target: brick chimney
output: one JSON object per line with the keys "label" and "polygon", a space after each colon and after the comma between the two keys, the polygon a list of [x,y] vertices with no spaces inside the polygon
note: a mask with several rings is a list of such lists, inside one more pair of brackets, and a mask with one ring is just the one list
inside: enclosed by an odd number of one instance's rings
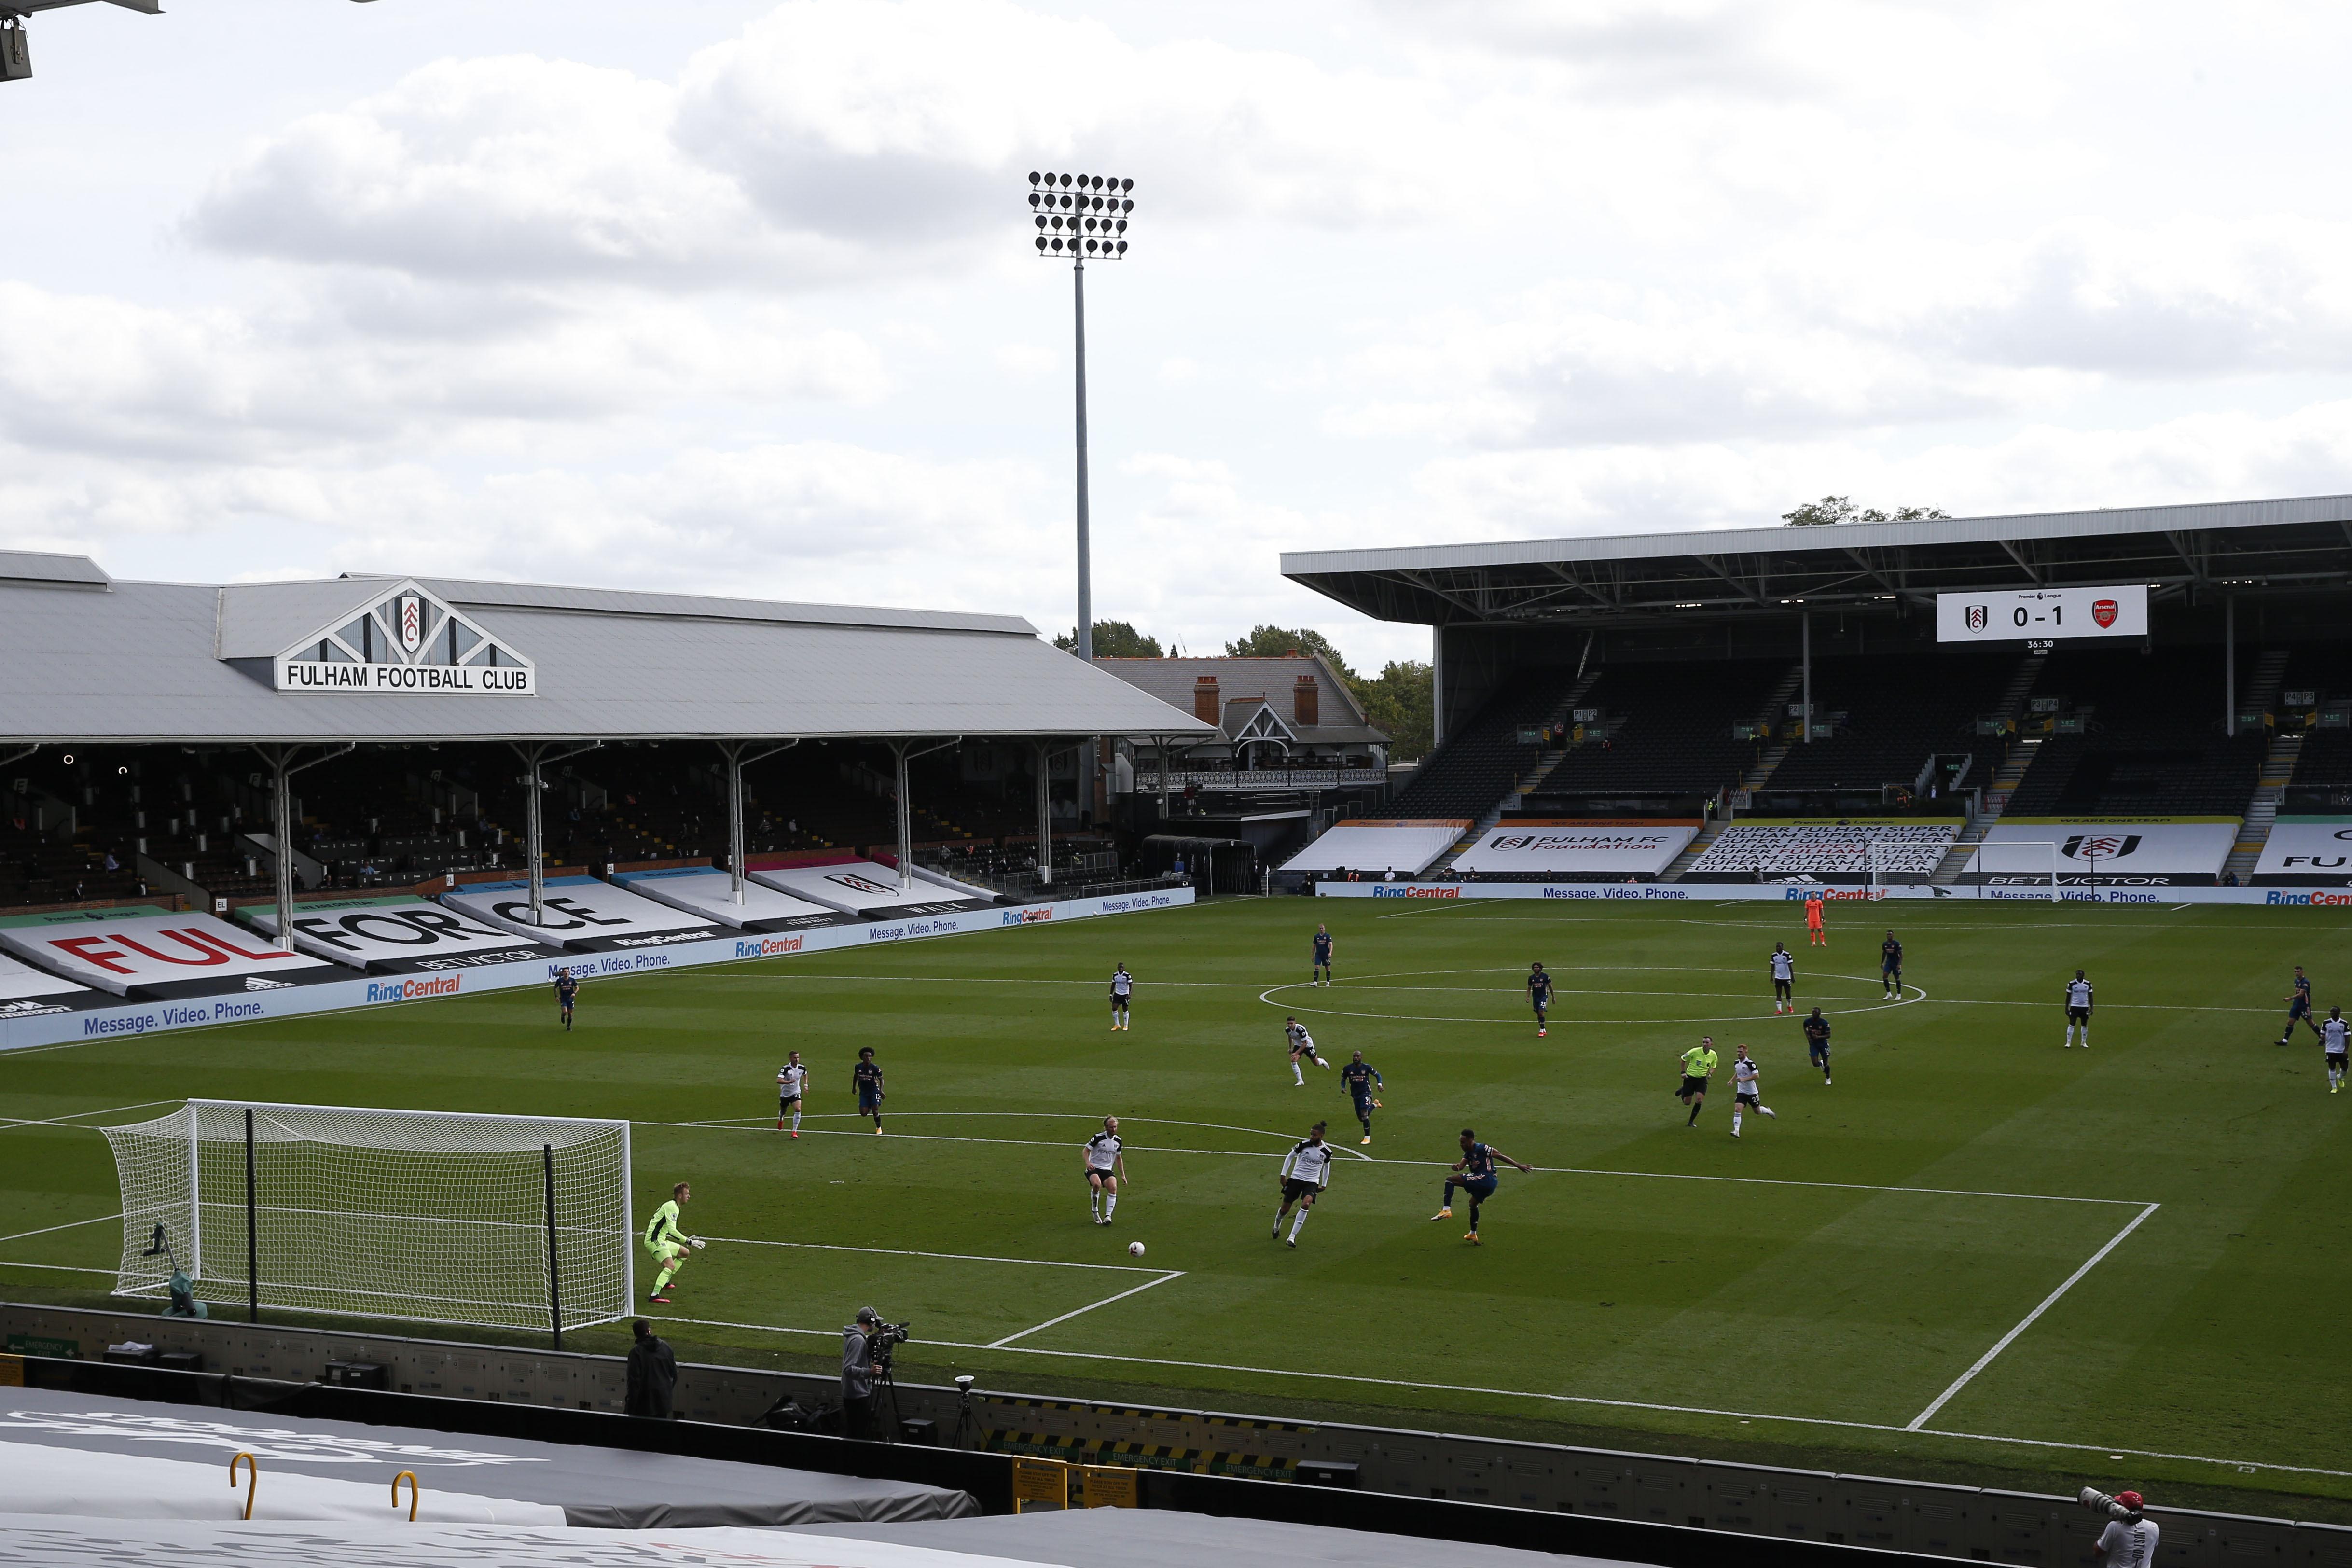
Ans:
{"label": "brick chimney", "polygon": [[1218,678],[1214,675],[1203,675],[1196,678],[1193,700],[1195,718],[1205,723],[1219,724],[1222,720],[1222,708]]}
{"label": "brick chimney", "polygon": [[1297,678],[1293,694],[1294,721],[1299,727],[1314,727],[1319,724],[1319,688],[1314,675],[1303,674]]}

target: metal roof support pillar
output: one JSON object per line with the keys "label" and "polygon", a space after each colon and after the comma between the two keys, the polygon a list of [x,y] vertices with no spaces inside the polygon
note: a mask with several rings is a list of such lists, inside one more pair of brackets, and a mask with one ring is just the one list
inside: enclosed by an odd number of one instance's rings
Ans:
{"label": "metal roof support pillar", "polygon": [[720,742],[717,743],[728,763],[728,801],[729,805],[730,886],[732,900],[740,908],[746,902],[745,885],[747,878],[747,848],[743,805],[742,771],[751,763],[766,758],[799,743],[789,740],[766,751],[746,755],[744,742]]}
{"label": "metal roof support pillar", "polygon": [[289,780],[293,773],[354,752],[357,742],[351,742],[299,764],[293,760],[304,749],[299,745],[255,748],[271,770],[273,788],[272,798],[274,866],[273,887],[278,947],[292,952],[291,917],[293,900],[292,801]]}
{"label": "metal roof support pillar", "polygon": [[912,891],[914,884],[911,870],[911,808],[908,764],[911,758],[922,756],[960,744],[961,736],[946,740],[918,752],[910,751],[912,741],[894,741],[887,742],[895,755],[896,770],[898,888],[901,892]]}
{"label": "metal roof support pillar", "polygon": [[911,811],[908,764],[909,742],[896,741],[889,743],[895,758],[897,847],[899,892],[906,893],[912,889],[911,865]]}
{"label": "metal roof support pillar", "polygon": [[1445,738],[1445,696],[1444,626],[1441,623],[1433,626],[1432,660],[1433,708],[1432,751],[1442,745]]}
{"label": "metal roof support pillar", "polygon": [[541,772],[541,762],[546,747],[534,744],[525,754],[527,771],[522,781],[526,793],[526,850],[530,921],[534,927],[542,924],[544,894],[542,803],[543,782]]}
{"label": "metal roof support pillar", "polygon": [[291,917],[293,901],[293,864],[291,853],[292,808],[288,762],[291,752],[281,748],[273,763],[273,889],[276,910],[278,944],[287,951],[292,952]]}
{"label": "metal roof support pillar", "polygon": [[1041,885],[1051,886],[1050,850],[1050,788],[1049,773],[1051,742],[1041,738],[1036,743],[1036,800],[1038,822],[1036,858]]}
{"label": "metal roof support pillar", "polygon": [[2234,652],[2235,648],[2234,620],[2234,595],[2224,595],[2224,675],[2225,695],[2225,735],[2233,739],[2237,732],[2237,709],[2235,696]]}
{"label": "metal roof support pillar", "polygon": [[1801,741],[1805,743],[1810,743],[1813,723],[1813,710],[1811,690],[1811,670],[1810,652],[1810,611],[1801,612],[1801,652],[1802,670],[1802,697],[1803,715],[1801,722]]}
{"label": "metal roof support pillar", "polygon": [[544,883],[543,869],[542,767],[548,763],[563,760],[597,749],[603,742],[593,742],[550,757],[548,743],[509,742],[526,764],[527,772],[519,781],[524,786],[526,797],[526,854],[528,864],[530,924],[543,924]]}
{"label": "metal roof support pillar", "polygon": [[1160,790],[1160,831],[1165,832],[1170,814],[1169,736],[1154,736],[1157,753]]}

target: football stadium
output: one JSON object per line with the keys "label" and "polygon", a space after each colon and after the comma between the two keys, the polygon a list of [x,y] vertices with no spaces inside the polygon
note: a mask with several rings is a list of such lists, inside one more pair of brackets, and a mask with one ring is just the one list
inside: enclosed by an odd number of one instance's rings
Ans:
{"label": "football stadium", "polygon": [[[390,1425],[490,1443],[653,1446],[680,1465],[786,1464],[833,1501],[745,1502],[709,1479],[706,1512],[653,1513],[583,1458],[554,1493],[426,1477],[485,1519],[772,1524],[1106,1502],[1678,1563],[1720,1541],[2056,1562],[2085,1479],[2163,1486],[2166,1549],[2181,1561],[2343,1553],[2352,1473],[2332,1318],[2351,1278],[2336,1007],[2352,976],[2352,673],[2334,609],[2352,575],[2352,496],[2087,513],[1290,555],[1286,574],[1367,615],[1432,628],[1438,744],[1408,768],[1321,659],[1077,660],[1018,619],[398,576],[219,586],[121,581],[86,557],[0,554],[5,840],[0,861],[0,1167],[16,1224],[0,1243],[13,1419],[103,1450],[152,1398],[268,1411],[329,1446]],[[640,1317],[676,1350],[678,1421],[635,1437],[620,1369]],[[844,1324],[870,1330],[888,1373],[854,1410],[838,1387]],[[71,1486],[69,1458],[12,1484]]]}

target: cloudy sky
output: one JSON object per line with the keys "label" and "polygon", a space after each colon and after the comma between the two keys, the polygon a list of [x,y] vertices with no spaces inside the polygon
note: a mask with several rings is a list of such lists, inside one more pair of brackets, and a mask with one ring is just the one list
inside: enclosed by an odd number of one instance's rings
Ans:
{"label": "cloudy sky", "polygon": [[1360,663],[1426,653],[1426,633],[1365,622],[1278,577],[1281,549],[1749,525],[1825,492],[1970,512],[2340,491],[2352,452],[2352,228],[2341,216],[2341,72],[2352,16],[2343,5],[1568,0],[1308,0],[1074,5],[995,0],[173,0],[162,17],[92,5],[34,19],[35,79],[0,85],[7,268],[0,275],[0,545],[90,552],[117,574],[214,580],[376,569],[1015,611],[1051,629],[1071,624],[1070,271],[1030,253],[1025,173],[1075,167],[1137,181],[1134,255],[1088,275],[1097,610],[1203,651],[1257,620],[1318,625]]}

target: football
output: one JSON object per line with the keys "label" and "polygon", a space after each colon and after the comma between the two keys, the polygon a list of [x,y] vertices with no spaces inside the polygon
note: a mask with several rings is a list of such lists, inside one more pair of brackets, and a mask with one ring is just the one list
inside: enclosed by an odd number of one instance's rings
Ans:
{"label": "football", "polygon": [[1131,1256],[1141,1258],[1146,1251],[1144,1244],[1139,1241],[1130,1242],[1128,1249]]}

